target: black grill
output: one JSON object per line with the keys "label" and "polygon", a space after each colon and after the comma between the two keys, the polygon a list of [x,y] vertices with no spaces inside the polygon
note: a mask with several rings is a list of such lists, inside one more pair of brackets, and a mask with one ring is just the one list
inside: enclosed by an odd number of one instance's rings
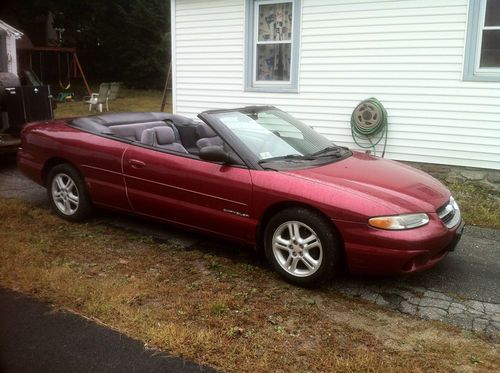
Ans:
{"label": "black grill", "polygon": [[454,203],[451,199],[445,204],[436,210],[439,217],[445,225],[449,228],[450,228],[458,223],[460,219],[460,212]]}
{"label": "black grill", "polygon": [[52,99],[49,86],[21,86],[18,77],[11,73],[0,73],[0,132],[6,132],[12,135],[17,136],[25,123],[40,120],[48,120],[53,119]]}
{"label": "black grill", "polygon": [[437,209],[437,213],[440,215],[444,212],[449,204],[449,201],[446,202],[446,203]]}
{"label": "black grill", "polygon": [[452,220],[455,214],[455,213],[454,209],[447,214],[442,217],[441,218],[442,222],[446,224]]}

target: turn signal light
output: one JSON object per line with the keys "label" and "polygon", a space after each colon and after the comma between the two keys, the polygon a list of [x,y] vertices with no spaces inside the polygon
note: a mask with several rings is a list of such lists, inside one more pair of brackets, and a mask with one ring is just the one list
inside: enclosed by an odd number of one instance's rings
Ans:
{"label": "turn signal light", "polygon": [[423,213],[418,213],[416,214],[408,214],[391,216],[377,217],[370,218],[368,221],[369,225],[376,228],[390,230],[401,230],[414,228],[419,227],[425,225],[429,222],[429,218],[427,214]]}

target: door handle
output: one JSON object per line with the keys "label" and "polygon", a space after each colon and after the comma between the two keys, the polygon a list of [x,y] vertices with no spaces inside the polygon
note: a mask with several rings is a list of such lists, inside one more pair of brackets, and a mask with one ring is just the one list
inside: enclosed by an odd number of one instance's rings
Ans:
{"label": "door handle", "polygon": [[146,165],[145,163],[139,160],[133,159],[129,159],[128,162],[132,167],[136,169],[145,167]]}

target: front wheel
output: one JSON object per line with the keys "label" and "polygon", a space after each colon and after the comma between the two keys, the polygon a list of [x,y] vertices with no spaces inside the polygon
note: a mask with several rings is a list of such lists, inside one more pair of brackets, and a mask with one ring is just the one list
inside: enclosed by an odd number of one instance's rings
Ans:
{"label": "front wheel", "polygon": [[72,166],[68,164],[60,164],[53,167],[50,171],[47,178],[47,190],[50,204],[54,212],[65,219],[72,221],[79,221],[85,219],[91,212],[92,208],[91,203],[86,191],[83,179],[78,171]]}
{"label": "front wheel", "polygon": [[330,278],[337,272],[340,261],[340,250],[339,240],[333,228],[325,218],[316,212],[303,208],[290,208],[280,212],[270,219],[265,231],[265,250],[267,259],[277,272],[288,281],[298,286],[313,286],[318,285]]}

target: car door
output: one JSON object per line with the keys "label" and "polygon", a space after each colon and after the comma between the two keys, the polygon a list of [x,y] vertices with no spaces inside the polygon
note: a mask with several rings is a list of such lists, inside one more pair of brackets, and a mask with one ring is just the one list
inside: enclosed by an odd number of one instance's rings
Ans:
{"label": "car door", "polygon": [[69,127],[65,127],[66,130],[61,130],[57,133],[60,138],[60,142],[65,144],[62,150],[62,154],[76,165],[84,175],[90,197],[94,204],[105,207],[127,211],[131,209],[126,193],[125,185],[122,173],[122,157],[125,150],[129,145],[126,143],[103,137],[97,136],[91,133],[80,131]]}
{"label": "car door", "polygon": [[251,175],[247,168],[220,164],[140,146],[131,146],[124,152],[123,169],[128,196],[133,209],[138,213],[195,228],[245,241],[252,242],[256,223],[249,218],[252,193]]}

